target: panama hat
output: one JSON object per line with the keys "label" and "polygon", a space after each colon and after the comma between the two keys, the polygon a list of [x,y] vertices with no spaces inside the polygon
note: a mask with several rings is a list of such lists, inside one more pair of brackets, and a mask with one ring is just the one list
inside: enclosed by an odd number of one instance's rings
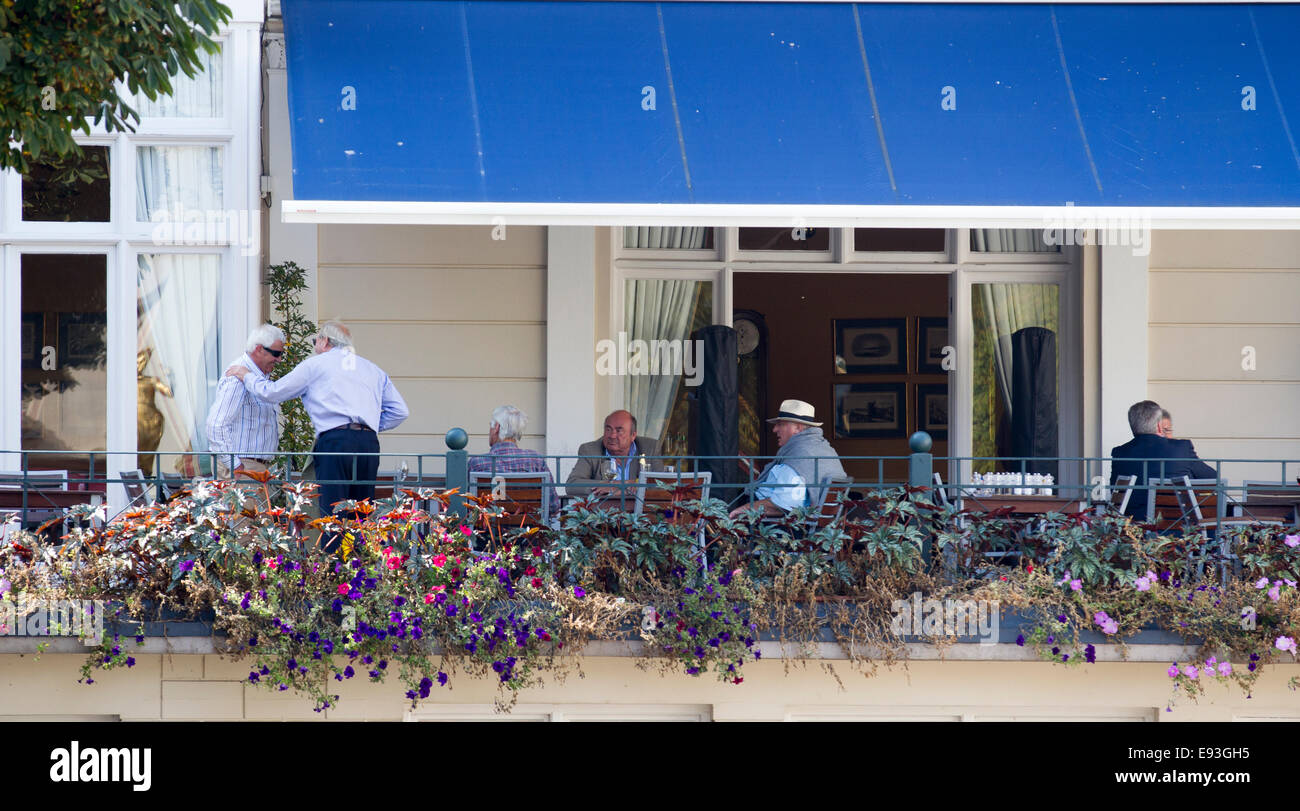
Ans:
{"label": "panama hat", "polygon": [[823,423],[814,421],[815,411],[813,406],[803,401],[791,399],[782,402],[777,416],[767,420],[768,424],[780,421],[788,421],[810,426],[819,427]]}

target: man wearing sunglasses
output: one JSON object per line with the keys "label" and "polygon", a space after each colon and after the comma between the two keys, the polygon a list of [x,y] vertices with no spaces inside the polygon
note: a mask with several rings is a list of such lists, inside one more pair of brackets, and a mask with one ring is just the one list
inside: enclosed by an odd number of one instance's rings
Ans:
{"label": "man wearing sunglasses", "polygon": [[[218,478],[230,478],[240,472],[265,472],[277,454],[279,435],[279,406],[260,399],[248,392],[237,377],[223,376],[218,383],[216,397],[208,415],[207,428],[209,451],[215,454],[215,467]],[[245,353],[233,364],[263,376],[268,375],[284,352],[284,332],[269,323],[256,328],[249,334]]]}

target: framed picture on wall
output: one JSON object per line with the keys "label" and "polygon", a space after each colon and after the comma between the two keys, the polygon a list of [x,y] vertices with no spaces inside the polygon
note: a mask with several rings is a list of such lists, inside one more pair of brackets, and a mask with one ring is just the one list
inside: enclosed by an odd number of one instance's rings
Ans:
{"label": "framed picture on wall", "polygon": [[69,367],[78,368],[102,368],[106,361],[106,314],[102,312],[70,313],[65,312],[58,315],[59,347],[59,368]]}
{"label": "framed picture on wall", "polygon": [[918,384],[915,402],[917,430],[928,432],[935,441],[948,439],[948,411],[949,401],[947,384]]}
{"label": "framed picture on wall", "polygon": [[835,349],[834,366],[836,374],[906,374],[908,357],[906,318],[887,318],[883,319],[837,319],[833,321]]}
{"label": "framed picture on wall", "polygon": [[944,317],[918,317],[917,342],[918,346],[917,363],[917,372],[921,374],[943,374],[942,362],[944,357],[944,347],[950,346],[948,324],[948,319]]}
{"label": "framed picture on wall", "polygon": [[44,312],[22,312],[21,317],[21,368],[30,369],[39,368],[44,340]]}
{"label": "framed picture on wall", "polygon": [[904,383],[833,384],[834,422],[833,434],[835,438],[903,438],[906,434],[906,391]]}

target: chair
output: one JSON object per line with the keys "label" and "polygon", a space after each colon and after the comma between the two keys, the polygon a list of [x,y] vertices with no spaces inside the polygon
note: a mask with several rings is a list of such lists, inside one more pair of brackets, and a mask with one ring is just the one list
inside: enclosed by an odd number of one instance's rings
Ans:
{"label": "chair", "polygon": [[1294,525],[1300,522],[1300,486],[1283,482],[1245,480],[1243,484],[1243,501],[1232,506],[1237,516],[1247,516],[1263,520],[1273,519],[1282,521],[1285,525]]}
{"label": "chair", "polygon": [[[648,511],[662,513],[671,509],[673,504],[685,501],[708,501],[712,475],[711,471],[693,473],[673,472],[663,473],[644,471],[635,491],[634,515],[639,518]],[[696,544],[707,569],[706,550],[703,522],[697,522],[696,533]],[[676,525],[682,525],[684,516],[674,515],[667,519]]]}
{"label": "chair", "polygon": [[470,494],[477,495],[480,489],[485,488],[497,493],[497,506],[503,510],[506,518],[517,518],[516,526],[547,526],[550,522],[549,473],[539,473],[470,472]]}
{"label": "chair", "polygon": [[934,488],[939,500],[940,505],[946,508],[950,505],[948,494],[942,480],[941,474],[935,471],[933,475],[934,483]]}
{"label": "chair", "polygon": [[[1152,478],[1148,480],[1149,492],[1147,503],[1147,522],[1157,524],[1160,531],[1165,532],[1196,520],[1191,504],[1183,504],[1187,494],[1180,491],[1187,490],[1198,511],[1202,507],[1213,509],[1218,516],[1218,487],[1220,483],[1218,479],[1194,479],[1184,476],[1178,479],[1166,479]],[[1172,519],[1163,518],[1167,510],[1177,510],[1177,517]]]}
{"label": "chair", "polygon": [[120,476],[128,499],[126,509],[142,505],[147,495],[147,482],[141,469],[135,469],[126,471],[121,471]]}
{"label": "chair", "polygon": [[[1259,525],[1281,526],[1282,522],[1274,519],[1260,520],[1250,517],[1225,517],[1218,513],[1217,493],[1214,493],[1216,513],[1215,517],[1207,519],[1201,508],[1207,494],[1197,492],[1192,479],[1184,475],[1180,480],[1182,484],[1174,489],[1184,516],[1188,519],[1184,522],[1189,528],[1198,530],[1203,542],[1207,544],[1210,540],[1209,531],[1214,528],[1219,545],[1220,556],[1225,563],[1236,559],[1230,548],[1232,534],[1224,535],[1223,528]],[[1203,572],[1203,560],[1198,563],[1198,574]]]}
{"label": "chair", "polygon": [[[1136,475],[1118,476],[1115,483],[1110,489],[1110,497],[1109,508],[1119,515],[1123,515],[1128,507],[1137,479]],[[1105,509],[1104,504],[1100,509]]]}
{"label": "chair", "polygon": [[[0,489],[13,490],[21,490],[25,487],[30,491],[52,490],[65,491],[69,489],[70,474],[68,470],[29,470],[25,471],[0,471]],[[37,526],[67,511],[39,506],[39,496],[25,509],[6,510],[0,521],[12,523],[14,516],[18,517],[21,527]],[[68,532],[68,523],[65,519],[63,531]],[[0,533],[7,534],[3,529]]]}

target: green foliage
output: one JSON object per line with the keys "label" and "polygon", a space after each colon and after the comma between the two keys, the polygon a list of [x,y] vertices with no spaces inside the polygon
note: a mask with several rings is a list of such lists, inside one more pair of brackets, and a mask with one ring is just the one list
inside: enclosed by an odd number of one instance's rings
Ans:
{"label": "green foliage", "polygon": [[0,131],[6,144],[0,150],[0,168],[27,172],[31,161],[80,154],[72,132],[91,133],[91,122],[102,123],[107,131],[132,130],[140,117],[118,91],[118,81],[125,82],[130,97],[141,92],[151,100],[173,91],[171,78],[181,73],[193,77],[200,68],[199,51],[215,52],[218,46],[211,38],[231,16],[230,9],[216,0],[8,0],[0,4]]}
{"label": "green foliage", "polygon": [[[306,269],[291,261],[271,266],[267,270],[265,282],[269,290],[273,324],[283,330],[286,336],[285,354],[272,371],[272,379],[279,379],[312,354],[311,338],[316,334],[317,326],[304,316],[302,309],[302,295],[307,288]],[[294,399],[281,404],[281,450],[292,454],[293,469],[300,470],[306,467],[314,440],[314,429],[300,399]]]}

